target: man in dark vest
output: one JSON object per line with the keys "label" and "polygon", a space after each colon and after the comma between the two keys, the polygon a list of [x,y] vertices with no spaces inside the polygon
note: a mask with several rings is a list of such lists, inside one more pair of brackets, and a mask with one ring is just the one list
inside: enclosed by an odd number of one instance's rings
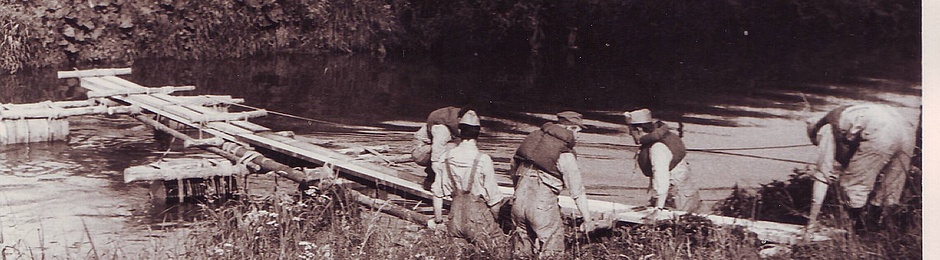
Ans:
{"label": "man in dark vest", "polygon": [[701,206],[701,201],[698,188],[692,180],[688,164],[685,159],[686,151],[685,145],[679,136],[671,131],[667,125],[661,121],[654,121],[648,108],[624,113],[631,135],[636,143],[640,146],[636,159],[638,165],[644,175],[650,177],[653,189],[656,209],[664,209],[671,185],[675,188],[676,194],[674,198],[677,210],[696,213]]}
{"label": "man in dark vest", "polygon": [[[875,229],[892,224],[892,219],[900,209],[899,204],[908,175],[915,144],[915,127],[913,123],[902,116],[895,108],[877,104],[860,104],[835,108],[820,118],[807,121],[807,132],[812,143],[818,146],[818,154],[817,171],[813,172],[814,182],[812,205],[807,228],[814,228],[829,185],[832,181],[837,180],[848,200],[849,214],[855,221],[854,228],[860,231],[871,228]],[[865,204],[870,205],[866,219],[861,215]],[[834,162],[838,162],[841,168],[836,168]],[[882,219],[883,209],[887,216]]]}
{"label": "man in dark vest", "polygon": [[563,189],[567,188],[584,220],[580,230],[584,232],[592,230],[594,226],[587,204],[587,199],[575,153],[576,134],[584,128],[581,114],[570,111],[557,113],[558,121],[546,123],[526,137],[514,155],[510,172],[514,173],[515,190],[512,211],[512,218],[515,225],[516,236],[512,239],[514,256],[529,257],[535,254],[539,257],[549,257],[565,251],[564,224],[558,202],[558,195]]}
{"label": "man in dark vest", "polygon": [[426,123],[414,135],[416,140],[412,156],[415,162],[421,166],[425,166],[426,177],[423,183],[423,187],[427,190],[430,190],[431,184],[434,182],[436,174],[431,166],[433,162],[438,162],[444,152],[448,149],[457,145],[459,131],[458,127],[461,117],[471,109],[468,107],[461,108],[449,106],[432,111],[427,118]]}

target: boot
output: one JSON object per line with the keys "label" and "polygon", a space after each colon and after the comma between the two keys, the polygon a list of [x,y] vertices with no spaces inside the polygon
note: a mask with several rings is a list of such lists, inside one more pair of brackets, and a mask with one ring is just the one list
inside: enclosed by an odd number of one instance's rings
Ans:
{"label": "boot", "polygon": [[849,208],[848,210],[848,214],[850,218],[853,223],[853,230],[857,233],[864,233],[865,229],[865,225],[864,220],[861,215],[862,211],[862,208]]}
{"label": "boot", "polygon": [[908,228],[910,215],[905,208],[899,205],[889,205],[884,208],[884,215],[881,227],[886,230],[896,230],[900,232],[905,232]]}
{"label": "boot", "polygon": [[880,206],[871,205],[865,217],[865,227],[867,231],[876,232],[880,231],[882,214],[884,209]]}

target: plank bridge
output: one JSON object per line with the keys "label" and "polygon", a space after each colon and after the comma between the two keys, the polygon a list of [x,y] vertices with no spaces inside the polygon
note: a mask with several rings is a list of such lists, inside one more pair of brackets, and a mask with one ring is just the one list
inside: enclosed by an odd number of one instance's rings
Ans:
{"label": "plank bridge", "polygon": [[[221,95],[175,96],[174,92],[193,90],[194,86],[174,86],[146,87],[119,77],[132,72],[130,68],[65,71],[58,72],[58,78],[78,78],[82,87],[88,90],[86,101],[49,102],[21,105],[0,105],[0,144],[62,140],[68,131],[67,116],[89,114],[127,114],[158,131],[183,140],[184,146],[200,148],[228,159],[229,163],[212,163],[213,166],[223,165],[236,175],[251,172],[272,172],[303,185],[312,185],[326,177],[337,177],[379,189],[388,190],[402,197],[418,201],[429,201],[432,195],[417,182],[406,177],[416,175],[385,165],[361,160],[284,132],[279,132],[248,121],[252,118],[265,116],[269,113],[262,109],[234,112],[227,111],[228,105],[240,103],[244,100]],[[756,234],[759,239],[778,243],[791,244],[829,240],[831,235],[839,232],[808,232],[800,225],[742,219],[713,215],[702,215],[717,225],[740,227]],[[659,220],[676,218],[686,212],[668,210],[655,212],[651,209],[606,201],[588,200],[593,215],[616,222],[649,224]],[[199,170],[181,170],[170,167],[161,172],[158,166],[137,166],[125,170],[125,181],[177,181],[187,178],[220,176],[216,168],[201,174]],[[357,201],[386,209],[388,213],[423,225],[430,217],[429,210],[418,210],[357,193]],[[262,154],[258,150],[271,151],[328,169],[336,176],[328,176],[281,163]],[[559,203],[564,214],[572,216],[578,211],[571,197],[561,196]],[[179,198],[183,198],[186,184],[180,181],[177,190]],[[502,187],[504,193],[511,195],[513,191],[510,187]],[[420,172],[415,164],[414,171]]]}

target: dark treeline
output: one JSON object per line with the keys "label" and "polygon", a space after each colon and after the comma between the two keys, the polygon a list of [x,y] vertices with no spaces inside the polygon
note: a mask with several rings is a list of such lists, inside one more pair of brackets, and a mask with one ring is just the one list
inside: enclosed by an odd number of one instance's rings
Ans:
{"label": "dark treeline", "polygon": [[478,0],[433,1],[423,0],[371,0],[349,1],[311,0],[221,0],[194,1],[170,0],[145,1],[131,0],[42,0],[38,1],[0,0],[0,70],[10,73],[26,68],[68,64],[72,66],[132,61],[141,58],[209,59],[236,58],[287,52],[318,53],[364,53],[392,57],[428,57],[444,61],[466,57],[507,57],[525,69],[538,70],[541,63],[548,62],[580,67],[581,72],[590,71],[618,74],[626,80],[661,88],[682,88],[702,81],[717,85],[752,85],[784,78],[841,79],[863,76],[881,76],[920,81],[921,26],[921,1],[875,1],[759,0],[664,1],[584,0],[580,1]]}

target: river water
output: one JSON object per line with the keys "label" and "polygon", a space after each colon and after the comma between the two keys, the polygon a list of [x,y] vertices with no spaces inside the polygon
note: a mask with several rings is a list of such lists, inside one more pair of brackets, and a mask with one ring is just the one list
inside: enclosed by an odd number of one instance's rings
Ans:
{"label": "river water", "polygon": [[[877,102],[897,106],[912,123],[920,113],[922,87],[919,82],[859,77],[837,83],[775,81],[713,90],[682,87],[649,86],[615,69],[604,70],[602,65],[590,66],[591,70],[575,69],[563,62],[552,66],[523,62],[467,60],[387,60],[363,56],[327,56],[285,55],[241,60],[209,61],[140,60],[130,65],[103,65],[99,67],[133,67],[134,73],[124,77],[145,86],[196,85],[195,94],[229,95],[245,99],[245,105],[336,124],[326,124],[274,115],[253,121],[276,129],[329,138],[366,129],[374,132],[387,132],[392,140],[403,145],[429,111],[447,105],[472,104],[484,118],[485,134],[481,145],[496,158],[498,170],[505,169],[512,150],[525,134],[561,110],[574,109],[583,113],[590,128],[580,138],[579,152],[590,195],[625,203],[636,203],[649,197],[634,194],[645,189],[648,180],[634,171],[620,113],[642,107],[652,107],[655,116],[675,127],[682,121],[687,145],[692,148],[760,147],[807,144],[802,119],[838,105],[865,102]],[[83,257],[91,250],[125,250],[127,244],[147,244],[149,234],[168,218],[166,209],[150,205],[146,183],[124,184],[121,173],[125,168],[167,158],[191,156],[200,152],[172,149],[153,141],[152,132],[135,120],[120,116],[83,116],[69,118],[71,126],[70,140],[63,142],[7,145],[0,148],[0,246],[16,254]],[[735,152],[744,156],[709,153],[690,153],[689,160],[702,176],[701,187],[711,192],[712,202],[726,195],[731,186],[754,187],[770,181],[786,179],[792,170],[814,160],[812,147]],[[0,77],[0,104],[82,99],[83,92],[74,80],[55,79],[55,68]],[[360,141],[369,142],[369,135],[360,135]],[[807,112],[804,99],[813,107]]]}

